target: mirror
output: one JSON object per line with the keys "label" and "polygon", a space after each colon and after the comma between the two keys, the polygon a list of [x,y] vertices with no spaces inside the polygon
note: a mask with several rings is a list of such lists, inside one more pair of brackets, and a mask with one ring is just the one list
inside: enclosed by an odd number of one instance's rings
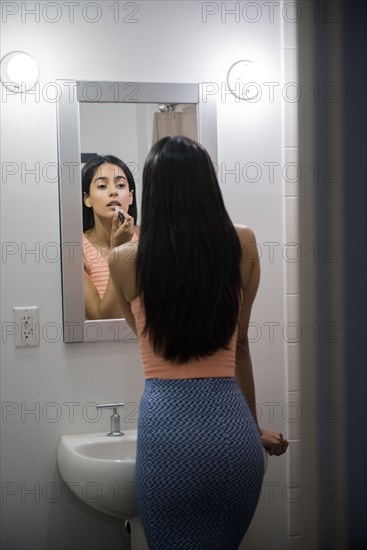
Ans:
{"label": "mirror", "polygon": [[[141,177],[144,160],[151,144],[152,114],[158,111],[158,105],[196,106],[198,139],[208,151],[214,163],[217,163],[216,99],[214,95],[202,95],[201,84],[88,81],[59,80],[60,98],[57,105],[60,223],[62,262],[63,335],[65,343],[78,342],[117,341],[136,342],[136,337],[124,319],[85,320],[83,268],[81,186],[81,154],[94,153],[115,155],[130,164],[137,186],[138,214],[141,194]],[[134,139],[129,153],[122,155],[120,146],[116,151],[111,150],[110,140],[103,141],[103,133],[99,135],[97,142],[92,140],[93,126],[92,114],[118,112],[127,117],[127,125],[137,124],[131,129]],[[96,150],[84,150],[91,148]]]}
{"label": "mirror", "polygon": [[[152,145],[158,138],[174,131],[178,134],[184,133],[193,139],[198,140],[197,127],[197,111],[196,104],[178,104],[180,105],[145,103],[99,103],[83,102],[79,104],[81,160],[82,166],[92,154],[112,155],[122,160],[129,168],[133,176],[136,186],[135,194],[136,194],[138,213],[141,213],[142,179],[143,166],[147,155]],[[189,134],[185,133],[189,128]]]}

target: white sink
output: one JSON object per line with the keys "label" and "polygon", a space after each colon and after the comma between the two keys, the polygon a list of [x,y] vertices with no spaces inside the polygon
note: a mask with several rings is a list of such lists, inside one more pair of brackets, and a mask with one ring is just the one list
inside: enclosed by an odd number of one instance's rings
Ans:
{"label": "white sink", "polygon": [[129,519],[138,515],[137,502],[135,488],[135,469],[137,430],[125,430],[122,437],[109,437],[104,433],[100,433],[62,436],[59,444],[57,459],[61,476],[75,494],[85,503],[101,512],[118,518]]}

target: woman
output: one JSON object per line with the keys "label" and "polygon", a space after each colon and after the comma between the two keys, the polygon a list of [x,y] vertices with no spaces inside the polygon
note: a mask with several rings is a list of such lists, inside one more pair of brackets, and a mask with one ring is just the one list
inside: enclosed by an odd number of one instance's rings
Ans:
{"label": "woman", "polygon": [[[137,214],[134,179],[127,165],[113,155],[105,156],[95,155],[84,166],[82,172],[83,216],[84,291],[85,297],[86,319],[92,319],[121,318],[122,314],[110,276],[108,266],[108,256],[112,248],[124,243],[137,240],[139,228],[135,226]],[[125,218],[120,220],[119,214],[119,210]]]}
{"label": "woman", "polygon": [[252,305],[259,284],[259,262],[254,233],[246,227],[234,227],[226,211],[213,166],[204,148],[188,138],[177,136],[163,138],[153,146],[148,156],[143,174],[142,222],[139,242],[121,245],[109,258],[111,274],[125,316],[140,338],[140,349],[146,379],[139,417],[136,478],[139,511],[150,550],[237,550],[256,509],[263,479],[263,445],[272,454],[283,454],[289,443],[280,434],[259,429],[256,418],[255,393],[247,333]]}

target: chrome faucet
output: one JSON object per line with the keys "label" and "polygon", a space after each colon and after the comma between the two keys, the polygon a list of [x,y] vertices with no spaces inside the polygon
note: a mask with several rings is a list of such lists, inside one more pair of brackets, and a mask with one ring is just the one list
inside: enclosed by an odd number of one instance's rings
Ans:
{"label": "chrome faucet", "polygon": [[96,405],[97,410],[98,409],[109,408],[113,409],[113,413],[110,418],[111,420],[111,431],[106,435],[112,437],[123,436],[124,434],[120,429],[120,416],[118,413],[118,407],[122,406],[125,404],[123,403],[115,403],[113,404],[104,404]]}

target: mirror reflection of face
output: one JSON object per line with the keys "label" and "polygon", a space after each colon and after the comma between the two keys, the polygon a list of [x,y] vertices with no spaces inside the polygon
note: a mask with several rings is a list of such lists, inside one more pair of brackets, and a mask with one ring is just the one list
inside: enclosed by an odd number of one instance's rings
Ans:
{"label": "mirror reflection of face", "polygon": [[98,167],[93,177],[90,185],[89,194],[84,193],[84,202],[87,207],[92,208],[95,217],[104,218],[112,218],[116,205],[127,212],[133,201],[133,193],[129,190],[129,186],[127,178],[123,170],[117,165],[105,163]]}

